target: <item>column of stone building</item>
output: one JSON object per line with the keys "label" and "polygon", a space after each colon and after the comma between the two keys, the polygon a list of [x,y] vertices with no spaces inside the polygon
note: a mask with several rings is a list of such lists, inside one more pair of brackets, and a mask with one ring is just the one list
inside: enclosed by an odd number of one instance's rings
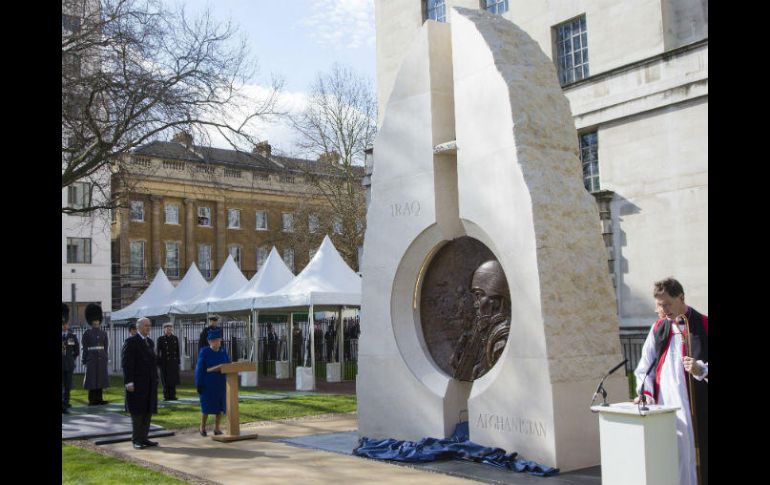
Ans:
{"label": "column of stone building", "polygon": [[161,266],[161,239],[160,235],[162,207],[163,203],[163,197],[155,195],[151,195],[152,207],[151,232],[151,272],[150,277],[154,276]]}
{"label": "column of stone building", "polygon": [[194,199],[184,198],[185,214],[185,236],[184,251],[186,268],[189,269],[195,260],[195,255],[196,253],[194,240],[195,214]]}
{"label": "column of stone building", "polygon": [[[128,303],[126,300],[127,295],[124,289],[128,287],[130,260],[130,246],[129,233],[130,225],[129,208],[122,207],[117,210],[117,218],[119,226],[119,266],[120,304],[120,308],[124,308]],[[128,203],[127,199],[120,202]]]}
{"label": "column of stone building", "polygon": [[614,195],[614,191],[605,190],[593,193],[598,205],[603,237],[608,254],[608,263],[609,271],[614,287],[617,287],[614,262],[614,245],[613,228],[611,216],[611,203]]}
{"label": "column of stone building", "polygon": [[224,265],[227,256],[226,245],[226,233],[227,221],[225,215],[225,206],[224,201],[220,200],[216,202],[216,216],[215,220],[216,242],[216,264],[215,268],[220,269]]}

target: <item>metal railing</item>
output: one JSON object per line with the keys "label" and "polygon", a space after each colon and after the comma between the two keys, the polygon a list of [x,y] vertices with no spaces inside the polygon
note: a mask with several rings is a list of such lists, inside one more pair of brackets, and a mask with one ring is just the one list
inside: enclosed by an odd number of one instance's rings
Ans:
{"label": "metal railing", "polygon": [[[275,361],[280,360],[289,360],[288,318],[284,315],[260,318],[257,342],[260,367],[260,374],[275,376]],[[233,361],[240,359],[254,360],[253,347],[247,320],[230,320],[219,323],[223,333],[223,345]],[[197,363],[200,334],[207,325],[203,319],[176,319],[174,332],[180,342],[180,356],[183,362],[189,358],[189,366],[184,367],[189,370],[194,370]],[[335,319],[316,320],[316,372],[320,379],[326,379],[326,362],[338,362],[339,352],[337,339],[324,338],[325,333],[335,326]],[[359,317],[343,319],[344,346],[342,380],[354,380],[357,372]],[[127,324],[112,324],[102,326],[108,337],[108,373],[113,374],[122,374],[121,353],[124,341],[130,336]],[[295,322],[295,327],[300,329],[301,340],[294,345],[295,354],[291,356],[293,363],[291,371],[293,377],[295,367],[304,363],[310,349],[307,320]],[[81,374],[86,371],[82,363],[82,335],[88,327],[76,326],[70,328],[81,344],[81,354],[76,360],[75,374]],[[155,342],[163,333],[162,324],[152,325],[149,337]],[[275,338],[268,339],[268,324],[272,325]]]}

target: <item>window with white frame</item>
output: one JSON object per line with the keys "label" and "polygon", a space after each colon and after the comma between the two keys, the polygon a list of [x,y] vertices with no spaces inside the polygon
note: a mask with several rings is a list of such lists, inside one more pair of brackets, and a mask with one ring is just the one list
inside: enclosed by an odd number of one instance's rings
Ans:
{"label": "window with white frame", "polygon": [[262,267],[267,258],[269,254],[269,248],[266,246],[258,246],[256,252],[256,266],[257,272]]}
{"label": "window with white frame", "polygon": [[167,276],[172,277],[179,277],[179,261],[180,243],[176,242],[165,242],[166,255],[166,259],[165,270]]}
{"label": "window with white frame", "polygon": [[91,264],[91,238],[71,238],[67,237],[67,264]]}
{"label": "window with white frame", "polygon": [[445,0],[427,0],[426,5],[426,10],[427,18],[441,22],[446,22],[446,7]]}
{"label": "window with white frame", "polygon": [[556,61],[559,74],[559,79],[562,86],[581,80],[589,76],[586,21],[585,14],[579,17],[556,26]]}
{"label": "window with white frame", "polygon": [[228,229],[240,229],[240,213],[241,213],[240,209],[228,209]]}
{"label": "window with white frame", "polygon": [[282,213],[282,231],[285,232],[293,232],[293,213]]}
{"label": "window with white frame", "polygon": [[495,14],[501,14],[508,11],[508,0],[485,0],[485,9],[489,12]]}
{"label": "window with white frame", "polygon": [[165,224],[179,224],[179,204],[165,204]]}
{"label": "window with white frame", "polygon": [[256,210],[256,230],[268,230],[268,222],[267,211],[263,210]]}
{"label": "window with white frame", "polygon": [[145,241],[130,241],[130,263],[129,270],[130,276],[137,277],[144,277],[144,257]]}
{"label": "window with white frame", "polygon": [[583,171],[584,184],[586,189],[590,192],[600,191],[598,161],[598,133],[595,131],[588,133],[579,134],[580,150],[580,155]]}
{"label": "window with white frame", "polygon": [[238,267],[240,270],[241,266],[241,247],[236,245],[232,245],[228,247],[229,253],[232,256],[235,263]]}
{"label": "window with white frame", "polygon": [[336,234],[342,234],[343,230],[343,225],[342,218],[336,215],[333,221],[333,233]]}
{"label": "window with white frame", "polygon": [[320,219],[318,215],[314,214],[310,214],[308,218],[308,229],[310,233],[317,233],[319,229],[320,225]]}
{"label": "window with white frame", "polygon": [[84,182],[75,182],[68,187],[68,206],[77,209],[82,209],[90,206],[91,192],[91,184]]}
{"label": "window with white frame", "polygon": [[295,270],[294,261],[294,249],[292,248],[286,248],[283,252],[283,259],[285,263],[292,272],[296,271]]}
{"label": "window with white frame", "polygon": [[212,274],[211,269],[211,244],[198,244],[198,267],[202,275],[206,278],[211,278]]}
{"label": "window with white frame", "polygon": [[131,200],[130,203],[130,221],[135,222],[144,222],[144,205],[143,201],[139,201]]}
{"label": "window with white frame", "polygon": [[198,207],[198,226],[211,227],[211,207]]}

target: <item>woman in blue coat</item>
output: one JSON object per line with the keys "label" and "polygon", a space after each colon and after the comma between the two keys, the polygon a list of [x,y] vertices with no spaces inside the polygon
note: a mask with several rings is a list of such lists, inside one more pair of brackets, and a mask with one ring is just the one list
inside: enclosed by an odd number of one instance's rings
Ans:
{"label": "woman in blue coat", "polygon": [[199,431],[202,436],[207,436],[206,427],[208,414],[216,414],[214,434],[221,435],[220,422],[226,406],[226,375],[220,372],[207,372],[207,369],[220,364],[232,362],[222,345],[222,329],[210,329],[207,336],[209,347],[203,347],[199,352],[195,374],[195,382],[200,399],[202,414],[201,424]]}

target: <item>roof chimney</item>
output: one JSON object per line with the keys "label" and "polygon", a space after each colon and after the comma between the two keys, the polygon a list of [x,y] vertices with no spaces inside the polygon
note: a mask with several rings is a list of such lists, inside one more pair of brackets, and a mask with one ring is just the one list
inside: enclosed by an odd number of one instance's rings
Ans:
{"label": "roof chimney", "polygon": [[324,153],[319,156],[317,162],[333,163],[337,163],[341,159],[340,154],[333,150]]}
{"label": "roof chimney", "polygon": [[266,140],[256,144],[252,150],[252,154],[260,155],[266,158],[270,158],[272,149],[271,145]]}
{"label": "roof chimney", "polygon": [[192,146],[193,142],[193,136],[188,132],[184,131],[180,131],[175,134],[172,138],[172,142],[176,142],[181,144],[188,148]]}

